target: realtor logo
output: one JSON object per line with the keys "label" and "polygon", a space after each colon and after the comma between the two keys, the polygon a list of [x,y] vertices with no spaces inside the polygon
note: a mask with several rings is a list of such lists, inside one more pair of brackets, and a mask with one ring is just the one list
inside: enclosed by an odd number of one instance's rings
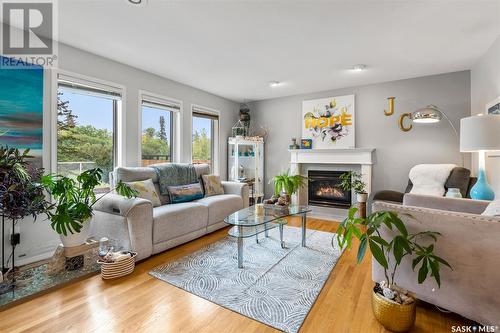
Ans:
{"label": "realtor logo", "polygon": [[[14,56],[13,59],[36,65],[47,66],[54,66],[54,62],[57,57],[55,54],[56,45],[55,12],[55,2],[50,0],[32,0],[28,2],[16,0],[0,0],[2,4],[2,47],[3,55],[8,56]],[[10,65],[8,64],[0,64],[1,67]]]}

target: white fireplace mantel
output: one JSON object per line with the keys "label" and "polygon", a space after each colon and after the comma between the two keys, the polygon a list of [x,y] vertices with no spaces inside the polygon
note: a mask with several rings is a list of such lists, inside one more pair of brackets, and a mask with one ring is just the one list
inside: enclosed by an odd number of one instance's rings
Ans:
{"label": "white fireplace mantel", "polygon": [[[291,174],[301,174],[301,165],[306,164],[326,164],[349,165],[359,165],[361,170],[360,171],[363,180],[366,184],[366,189],[367,193],[371,193],[372,183],[372,167],[374,163],[373,154],[375,150],[374,148],[354,148],[350,149],[303,149],[289,150],[291,155],[290,164],[290,170]],[[300,204],[304,204],[305,195],[307,191],[299,191],[293,199],[294,202]]]}
{"label": "white fireplace mantel", "polygon": [[353,148],[351,149],[303,149],[289,150],[291,154],[291,163],[308,164],[318,163],[321,164],[340,164],[373,165],[373,156],[374,148]]}

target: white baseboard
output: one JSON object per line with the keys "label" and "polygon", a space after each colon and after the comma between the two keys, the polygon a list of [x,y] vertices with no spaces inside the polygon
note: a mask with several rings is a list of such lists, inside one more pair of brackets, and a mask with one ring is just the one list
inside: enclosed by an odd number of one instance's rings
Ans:
{"label": "white baseboard", "polygon": [[32,256],[28,257],[16,258],[16,263],[15,261],[16,266],[21,266],[33,263],[39,261],[51,258],[53,256],[54,252],[54,250],[42,253]]}

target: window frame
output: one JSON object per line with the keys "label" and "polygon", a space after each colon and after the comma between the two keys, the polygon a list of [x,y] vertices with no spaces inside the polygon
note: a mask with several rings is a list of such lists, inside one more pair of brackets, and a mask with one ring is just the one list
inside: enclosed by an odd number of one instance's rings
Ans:
{"label": "window frame", "polygon": [[158,104],[165,104],[168,108],[168,104],[174,104],[179,107],[179,111],[171,111],[172,118],[171,121],[171,140],[170,144],[171,156],[171,163],[176,163],[180,162],[181,156],[181,126],[183,103],[181,100],[141,89],[138,92],[138,148],[137,165],[142,167],[142,123],[143,109],[142,111],[143,101],[149,98],[153,99],[149,102],[155,102]]}
{"label": "window frame", "polygon": [[[220,127],[221,115],[220,111],[215,109],[196,104],[191,104],[190,113],[191,117],[190,126],[190,137],[192,140],[193,130],[193,117],[196,117],[196,114],[199,114],[201,118],[205,115],[212,120],[211,125],[211,131],[213,138],[211,141],[212,162],[210,166],[211,168],[211,173],[218,175],[220,175]],[[193,163],[193,154],[192,141],[190,147],[190,162]],[[213,119],[214,117],[217,118],[217,122],[215,125]]]}
{"label": "window frame", "polygon": [[52,71],[50,91],[52,97],[51,104],[50,121],[51,125],[50,136],[50,169],[52,173],[57,173],[58,168],[57,143],[58,130],[57,125],[58,116],[57,111],[57,99],[60,81],[70,81],[76,84],[85,85],[103,90],[109,90],[120,94],[120,99],[114,101],[113,106],[113,164],[114,168],[124,165],[125,158],[124,143],[125,124],[126,106],[126,87],[123,85],[74,72],[58,69]]}

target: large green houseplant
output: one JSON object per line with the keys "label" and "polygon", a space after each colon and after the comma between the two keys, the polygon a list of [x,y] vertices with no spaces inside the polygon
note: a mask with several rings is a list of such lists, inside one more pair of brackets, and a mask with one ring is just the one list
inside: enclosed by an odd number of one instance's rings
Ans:
{"label": "large green houseplant", "polygon": [[[387,328],[394,331],[405,331],[412,327],[415,319],[414,297],[406,291],[396,285],[396,278],[397,270],[405,257],[411,257],[413,270],[418,270],[417,280],[420,285],[429,277],[435,280],[439,288],[441,284],[440,271],[443,265],[452,268],[447,261],[437,255],[434,251],[437,240],[440,233],[432,231],[427,231],[416,233],[409,233],[405,225],[396,212],[387,211],[374,212],[365,218],[356,217],[357,208],[351,207],[348,213],[348,217],[340,224],[332,241],[336,240],[341,248],[351,248],[353,238],[357,238],[359,242],[357,254],[358,263],[362,262],[368,247],[375,261],[383,267],[386,281],[381,281],[375,285],[372,302],[374,312],[378,320]],[[413,311],[396,311],[388,314],[378,310],[378,302],[384,298],[391,301],[384,306],[402,307],[406,306],[413,307]],[[391,229],[394,236],[387,238],[382,237],[381,228]],[[409,314],[410,317],[397,321],[396,316]],[[398,323],[407,323],[401,327],[393,326]]]}
{"label": "large green houseplant", "polygon": [[340,175],[341,182],[340,187],[345,191],[354,191],[357,197],[357,202],[366,202],[367,200],[366,184],[362,178],[362,174],[354,171],[350,171],[344,173]]}
{"label": "large green houseplant", "polygon": [[102,174],[102,169],[96,168],[82,172],[76,179],[59,175],[47,175],[42,177],[42,183],[47,191],[51,194],[53,198],[56,202],[55,209],[47,212],[47,214],[51,222],[51,227],[60,235],[64,246],[68,247],[80,245],[85,242],[89,234],[89,221],[93,214],[93,206],[104,197],[115,190],[119,194],[128,198],[136,197],[138,193],[124,183],[120,181],[115,188],[103,195],[97,197],[94,191],[96,187],[101,184]]}
{"label": "large green houseplant", "polygon": [[274,183],[274,196],[266,203],[273,203],[279,205],[289,205],[291,201],[291,195],[295,194],[299,188],[303,187],[308,179],[307,177],[299,175],[289,175],[289,171],[286,171],[273,177],[269,183]]}

